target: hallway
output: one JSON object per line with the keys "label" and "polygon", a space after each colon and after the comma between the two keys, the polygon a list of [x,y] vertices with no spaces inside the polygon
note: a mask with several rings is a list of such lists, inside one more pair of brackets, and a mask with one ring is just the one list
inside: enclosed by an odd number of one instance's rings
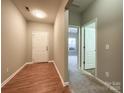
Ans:
{"label": "hallway", "polygon": [[[71,93],[113,93],[111,90],[115,91],[117,93],[122,93],[123,89],[123,76],[122,72],[123,66],[123,19],[123,14],[122,4],[123,0],[1,0],[1,85],[2,93],[69,93],[71,89],[73,91]],[[82,71],[78,69],[80,65],[81,68],[86,70],[96,77],[95,81],[92,77],[91,77]],[[77,59],[80,61],[81,64],[78,65]],[[20,70],[24,65],[25,66],[21,71]],[[102,82],[100,83],[96,80],[97,79]],[[53,61],[56,64],[52,64]],[[102,83],[105,85],[103,87]],[[19,71],[21,72],[17,73]]]}
{"label": "hallway", "polygon": [[69,56],[69,73],[70,87],[71,87],[72,93],[114,93],[112,92],[106,88],[98,82],[94,80],[88,76],[77,69],[77,57],[75,56]]}

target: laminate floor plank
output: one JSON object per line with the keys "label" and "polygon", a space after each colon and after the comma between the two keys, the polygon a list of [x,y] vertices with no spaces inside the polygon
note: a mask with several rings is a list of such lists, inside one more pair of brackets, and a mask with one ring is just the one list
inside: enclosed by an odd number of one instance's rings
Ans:
{"label": "laminate floor plank", "polygon": [[43,63],[39,64],[35,63],[36,64],[29,64],[24,67],[18,74],[16,74],[14,78],[13,78],[1,89],[2,93],[63,93],[63,86],[60,79],[58,74],[53,64],[54,63]]}

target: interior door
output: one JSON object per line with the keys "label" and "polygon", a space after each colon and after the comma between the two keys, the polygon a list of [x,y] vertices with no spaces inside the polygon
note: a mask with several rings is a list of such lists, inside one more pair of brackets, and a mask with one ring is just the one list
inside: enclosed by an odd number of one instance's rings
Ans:
{"label": "interior door", "polygon": [[33,32],[32,35],[32,58],[33,62],[48,62],[48,32]]}
{"label": "interior door", "polygon": [[84,65],[85,69],[89,69],[96,68],[96,29],[95,22],[90,24],[89,24],[84,27],[85,32],[84,36],[85,34],[85,64]]}

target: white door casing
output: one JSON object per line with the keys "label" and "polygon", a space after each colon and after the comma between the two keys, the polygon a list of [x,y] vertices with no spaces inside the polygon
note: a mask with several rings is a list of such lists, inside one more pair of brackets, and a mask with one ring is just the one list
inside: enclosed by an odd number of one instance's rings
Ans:
{"label": "white door casing", "polygon": [[48,32],[32,32],[32,61],[35,62],[48,62]]}

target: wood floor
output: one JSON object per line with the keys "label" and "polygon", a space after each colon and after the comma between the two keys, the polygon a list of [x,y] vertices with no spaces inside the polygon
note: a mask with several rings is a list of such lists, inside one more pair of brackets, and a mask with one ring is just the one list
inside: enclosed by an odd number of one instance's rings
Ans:
{"label": "wood floor", "polygon": [[69,88],[69,87],[64,88],[62,84],[58,74],[53,64],[53,63],[37,63],[35,64],[31,64],[27,65],[13,78],[1,89],[2,93],[70,93]]}

